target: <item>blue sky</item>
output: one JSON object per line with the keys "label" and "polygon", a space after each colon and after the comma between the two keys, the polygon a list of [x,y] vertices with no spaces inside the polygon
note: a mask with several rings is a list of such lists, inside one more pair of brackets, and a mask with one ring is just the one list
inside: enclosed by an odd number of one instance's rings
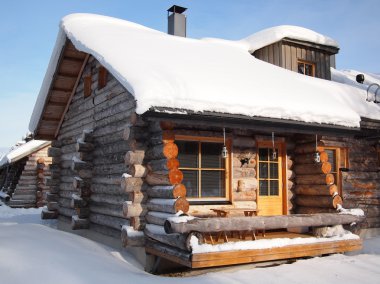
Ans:
{"label": "blue sky", "polygon": [[187,7],[188,29],[188,37],[198,38],[205,37],[218,37],[228,39],[239,39],[265,28],[284,24],[299,25],[329,36],[338,41],[341,49],[337,58],[337,69],[352,69],[380,74],[380,0],[317,0],[268,0],[264,1],[254,0],[178,0],[174,1],[160,0],[16,0],[10,1],[0,0],[0,82],[1,86],[0,97],[0,147],[10,147],[27,132],[30,116],[43,79],[57,34],[60,19],[67,14],[80,12],[95,13],[126,19],[165,32],[167,27],[166,9],[175,4]]}

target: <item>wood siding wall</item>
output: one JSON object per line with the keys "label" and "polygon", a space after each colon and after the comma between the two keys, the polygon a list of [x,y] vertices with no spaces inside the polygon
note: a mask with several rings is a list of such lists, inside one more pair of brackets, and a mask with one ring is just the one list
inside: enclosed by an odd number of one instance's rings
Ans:
{"label": "wood siding wall", "polygon": [[290,42],[280,41],[262,48],[255,51],[253,55],[257,58],[264,61],[289,70],[296,72],[298,72],[297,68],[298,68],[297,64],[298,60],[306,61],[315,64],[315,77],[324,79],[331,80],[331,76],[330,67],[335,67],[335,56],[323,50],[319,50],[315,48],[307,47]]}

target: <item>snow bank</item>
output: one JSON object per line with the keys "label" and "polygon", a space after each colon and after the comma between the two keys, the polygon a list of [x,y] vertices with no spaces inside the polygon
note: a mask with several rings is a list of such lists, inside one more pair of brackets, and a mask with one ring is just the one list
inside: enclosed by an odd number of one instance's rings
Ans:
{"label": "snow bank", "polygon": [[[282,283],[286,284],[323,283],[377,283],[380,272],[380,238],[369,239],[365,246],[365,252],[369,254],[351,256],[339,255],[298,261],[294,263],[260,269],[256,269],[251,266],[237,266],[195,277],[177,277],[171,278],[152,275],[144,272],[142,266],[128,253],[124,251],[117,251],[74,234],[59,231],[36,224],[10,224],[12,217],[21,217],[20,221],[26,222],[27,217],[34,215],[27,213],[41,210],[33,209],[21,210],[0,206],[0,259],[0,282],[10,284],[26,283],[31,284],[50,283],[61,284],[102,284],[111,282],[114,284],[131,283],[148,284],[152,283],[159,284],[190,284],[194,282],[208,284],[252,283],[252,279],[256,279],[260,283]],[[4,212],[9,213],[9,218],[5,217]]]}
{"label": "snow bank", "polygon": [[[359,127],[360,116],[376,119],[380,119],[380,106],[365,101],[366,93],[362,90],[324,80],[298,74],[261,61],[253,57],[249,52],[253,45],[249,38],[239,42],[222,40],[199,40],[172,36],[128,21],[92,14],[73,14],[63,18],[59,35],[29,126],[32,132],[36,129],[53,75],[59,52],[65,42],[65,33],[78,50],[91,54],[105,66],[137,100],[137,113],[141,114],[153,107],[162,107],[199,112],[207,111],[252,116],[294,120],[312,123],[321,123],[352,127]],[[331,46],[337,44],[326,37],[308,33],[303,31],[309,40],[320,41]],[[298,32],[302,27],[292,30]],[[282,31],[281,36],[287,35]]]}
{"label": "snow bank", "polygon": [[21,145],[10,152],[3,157],[0,161],[0,167],[1,167],[8,163],[12,163],[17,161],[40,149],[49,145],[50,143],[49,141],[37,140],[31,140],[26,143]]}

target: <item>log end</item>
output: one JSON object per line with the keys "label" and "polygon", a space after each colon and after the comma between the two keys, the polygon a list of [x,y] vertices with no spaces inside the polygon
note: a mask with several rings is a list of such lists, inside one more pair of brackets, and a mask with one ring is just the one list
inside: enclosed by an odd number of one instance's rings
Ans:
{"label": "log end", "polygon": [[186,198],[181,197],[177,199],[174,205],[175,207],[175,212],[182,211],[183,213],[187,213],[189,210],[189,203]]}

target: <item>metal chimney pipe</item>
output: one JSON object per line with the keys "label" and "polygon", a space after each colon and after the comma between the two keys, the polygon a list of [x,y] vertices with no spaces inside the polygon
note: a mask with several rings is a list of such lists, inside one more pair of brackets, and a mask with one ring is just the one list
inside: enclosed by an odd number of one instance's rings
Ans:
{"label": "metal chimney pipe", "polygon": [[186,15],[182,14],[187,10],[187,8],[175,5],[174,5],[166,11],[168,11],[168,34],[169,34],[177,36],[186,37]]}

